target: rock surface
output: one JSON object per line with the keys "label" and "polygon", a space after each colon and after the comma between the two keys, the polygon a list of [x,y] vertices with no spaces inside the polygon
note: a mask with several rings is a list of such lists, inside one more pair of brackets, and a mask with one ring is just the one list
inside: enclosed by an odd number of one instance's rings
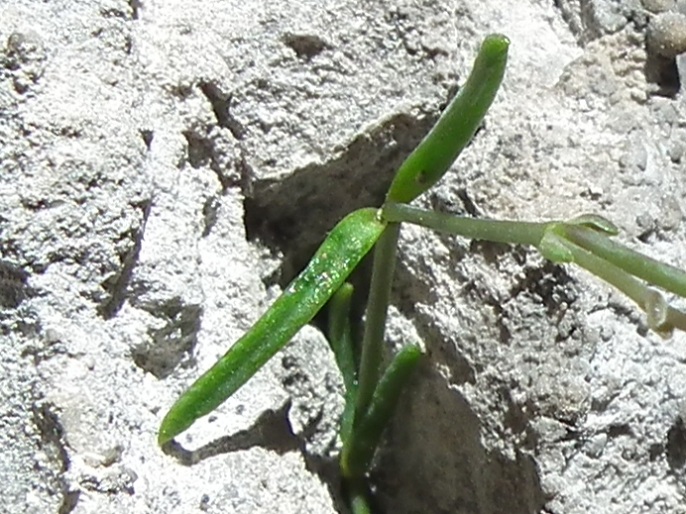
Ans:
{"label": "rock surface", "polygon": [[[513,43],[505,83],[484,125],[453,171],[417,204],[448,212],[531,220],[563,218],[585,212],[601,213],[621,227],[623,240],[639,250],[686,268],[684,215],[686,116],[683,56],[652,51],[645,38],[656,16],[683,16],[685,3],[630,0],[459,0],[218,1],[98,0],[83,2],[11,0],[0,3],[0,331],[3,343],[0,416],[0,487],[8,512],[47,513],[256,513],[341,512],[335,458],[341,383],[321,332],[310,326],[215,414],[199,421],[164,454],[155,444],[158,423],[175,398],[255,320],[341,216],[356,207],[379,204],[393,172],[434,121],[452,91],[463,83],[481,39],[491,31],[507,34]],[[550,265],[530,250],[472,242],[406,226],[402,234],[389,328],[390,344],[420,339],[429,356],[403,401],[373,475],[383,513],[686,513],[686,335],[678,334],[666,342],[647,330],[644,318],[630,302],[578,269]]]}

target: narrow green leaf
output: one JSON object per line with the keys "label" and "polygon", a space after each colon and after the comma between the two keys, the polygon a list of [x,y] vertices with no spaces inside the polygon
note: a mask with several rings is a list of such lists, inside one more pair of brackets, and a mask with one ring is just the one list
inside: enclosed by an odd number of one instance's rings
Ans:
{"label": "narrow green leaf", "polygon": [[574,255],[568,246],[568,241],[557,233],[555,224],[551,224],[548,229],[544,231],[544,234],[537,246],[538,249],[543,257],[556,264],[568,263],[572,263],[574,259]]}
{"label": "narrow green leaf", "polygon": [[350,480],[346,485],[346,495],[350,509],[351,514],[373,514],[370,502],[371,493],[365,479],[359,479],[357,480]]}
{"label": "narrow green leaf", "polygon": [[394,178],[387,195],[387,202],[408,203],[431,187],[442,177],[469,142],[476,131],[492,102],[501,83],[506,65],[509,40],[503,35],[489,35],[483,42],[468,80],[444,112],[439,120],[429,133],[401,166]]}
{"label": "narrow green leaf", "polygon": [[355,390],[357,374],[354,355],[350,317],[350,305],[354,289],[352,284],[345,282],[332,297],[328,304],[328,340],[334,354],[347,391]]}
{"label": "narrow green leaf", "polygon": [[341,468],[344,475],[348,478],[362,477],[368,470],[382,434],[394,412],[401,393],[411,374],[419,362],[422,352],[417,346],[411,345],[404,348],[395,356],[379,381],[368,410],[364,415],[357,417],[352,434],[344,448],[341,457]]}
{"label": "narrow green leaf", "polygon": [[243,337],[239,339],[223,357],[194,383],[175,403],[162,421],[158,438],[159,444],[163,444],[190,427],[198,418],[211,412],[228,398],[253,375],[307,323],[308,323],[341,285],[375,243],[383,231],[385,223],[379,221],[378,210],[369,208],[356,211],[347,216],[333,229],[304,270],[285,290],[282,294]]}
{"label": "narrow green leaf", "polygon": [[342,442],[347,441],[352,430],[354,421],[355,407],[357,395],[357,372],[353,348],[352,330],[350,316],[350,308],[351,300],[354,290],[352,284],[345,282],[330,300],[328,306],[328,339],[335,356],[337,364],[342,375],[345,387],[345,404],[341,418],[339,432]]}
{"label": "narrow green leaf", "polygon": [[[557,234],[559,243],[564,245],[571,256],[571,262],[580,266],[615,287],[632,300],[646,313],[648,326],[663,337],[668,337],[675,328],[686,332],[686,313],[669,306],[661,294],[643,283],[624,268],[617,265],[610,259],[605,259],[605,255],[599,255],[594,251],[585,248],[564,236],[570,226],[558,222],[553,229]],[[595,229],[583,228],[587,232],[595,233]],[[580,228],[575,226],[575,230]]]}

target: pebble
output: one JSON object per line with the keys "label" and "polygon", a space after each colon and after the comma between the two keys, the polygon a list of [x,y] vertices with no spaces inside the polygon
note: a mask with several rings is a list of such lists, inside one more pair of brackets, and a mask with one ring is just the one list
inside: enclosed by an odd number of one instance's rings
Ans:
{"label": "pebble", "polygon": [[668,58],[673,58],[682,53],[686,52],[686,16],[679,13],[663,13],[654,17],[649,23],[647,35],[649,48],[661,55]]}
{"label": "pebble", "polygon": [[675,5],[674,0],[642,0],[642,4],[645,9],[653,13],[660,13],[668,11],[672,9]]}

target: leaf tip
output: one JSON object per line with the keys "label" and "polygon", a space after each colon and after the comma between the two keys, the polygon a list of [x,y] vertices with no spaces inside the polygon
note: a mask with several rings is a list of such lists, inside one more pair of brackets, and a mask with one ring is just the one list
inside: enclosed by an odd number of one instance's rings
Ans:
{"label": "leaf tip", "polygon": [[185,416],[180,416],[177,407],[178,401],[167,413],[161,423],[159,428],[157,441],[159,446],[162,446],[171,441],[175,437],[183,432],[192,425],[195,418],[189,418]]}
{"label": "leaf tip", "polygon": [[620,231],[616,225],[607,219],[599,215],[593,214],[583,214],[572,219],[566,222],[569,224],[585,227],[593,230],[599,232],[612,236],[618,235]]}
{"label": "leaf tip", "polygon": [[173,430],[171,430],[167,422],[166,416],[162,423],[158,432],[157,439],[158,446],[162,447],[174,438],[177,433]]}
{"label": "leaf tip", "polygon": [[502,34],[498,33],[494,33],[488,35],[484,40],[483,44],[484,46],[488,45],[489,49],[493,51],[497,51],[504,52],[508,50],[510,43],[510,39],[506,36]]}

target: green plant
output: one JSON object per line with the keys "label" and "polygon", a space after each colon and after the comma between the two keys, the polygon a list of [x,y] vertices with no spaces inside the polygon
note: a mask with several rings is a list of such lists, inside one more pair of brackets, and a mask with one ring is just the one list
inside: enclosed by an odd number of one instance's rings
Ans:
{"label": "green plant", "polygon": [[[405,346],[383,369],[382,346],[400,225],[405,222],[481,240],[534,246],[547,258],[557,263],[575,263],[616,287],[632,299],[646,312],[649,327],[665,335],[675,328],[686,329],[686,315],[668,305],[661,294],[644,283],[651,284],[686,298],[686,273],[626,248],[610,239],[619,232],[610,222],[598,216],[586,215],[571,220],[534,223],[456,217],[411,207],[407,204],[434,185],[446,172],[474,134],[495,96],[504,75],[509,42],[504,36],[492,35],[485,39],[466,83],[430,132],[397,171],[382,207],[361,209],[350,214],[336,225],[302,272],[244,336],[179,398],[162,421],[158,443],[164,444],[191,426],[194,421],[215,409],[240,387],[328,303],[329,311],[328,337],[345,384],[345,406],[340,425],[341,450],[340,465],[351,510],[356,514],[370,512],[366,477],[378,444],[408,377],[421,358],[421,352],[417,346]],[[374,246],[374,259],[361,346],[356,341],[351,327],[350,306],[353,289],[345,280]]]}

